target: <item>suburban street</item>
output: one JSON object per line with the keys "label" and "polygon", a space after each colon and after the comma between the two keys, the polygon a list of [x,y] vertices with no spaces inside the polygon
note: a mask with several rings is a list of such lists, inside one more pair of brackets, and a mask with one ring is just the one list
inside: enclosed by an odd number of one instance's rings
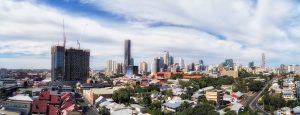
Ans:
{"label": "suburban street", "polygon": [[79,106],[80,105],[82,107],[83,111],[82,111],[84,115],[98,115],[98,110],[97,112],[96,108],[92,107],[89,107],[89,103],[85,98],[80,95],[82,94],[76,93],[76,100]]}
{"label": "suburban street", "polygon": [[258,100],[263,92],[268,86],[270,84],[277,78],[275,76],[273,79],[268,82],[267,83],[264,87],[260,92],[257,92],[259,93],[255,96],[254,97],[249,104],[250,109],[254,110],[254,112],[257,108],[258,109],[260,114],[265,115],[269,115],[271,114],[267,112],[262,108],[258,106]]}

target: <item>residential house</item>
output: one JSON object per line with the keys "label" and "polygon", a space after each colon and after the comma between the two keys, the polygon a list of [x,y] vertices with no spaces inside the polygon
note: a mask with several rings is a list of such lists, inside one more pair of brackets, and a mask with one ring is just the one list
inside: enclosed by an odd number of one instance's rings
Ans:
{"label": "residential house", "polygon": [[244,108],[242,104],[235,102],[231,104],[233,105],[230,106],[230,109],[234,111],[238,114],[240,112],[238,111]]}
{"label": "residential house", "polygon": [[291,81],[286,81],[284,82],[283,83],[283,89],[285,89],[294,90],[295,88],[295,83],[294,83]]}
{"label": "residential house", "polygon": [[300,115],[300,106],[297,106],[293,108],[293,115]]}
{"label": "residential house", "polygon": [[275,91],[273,92],[278,94],[282,92],[282,90],[278,84],[279,83],[273,83],[271,87],[270,86],[270,90],[274,90]]}
{"label": "residential house", "polygon": [[182,100],[171,100],[167,102],[162,105],[162,110],[165,111],[176,112],[180,106],[183,102]]}
{"label": "residential house", "polygon": [[291,108],[287,107],[284,107],[280,109],[275,111],[274,114],[275,115],[292,115],[291,111],[292,113]]}
{"label": "residential house", "polygon": [[196,93],[195,91],[191,97],[192,100],[196,102],[202,97],[204,97],[204,91],[201,89],[197,90]]}
{"label": "residential house", "polygon": [[243,95],[243,93],[239,91],[237,92],[235,92],[231,93],[232,98],[233,96],[233,101],[235,102],[239,102],[241,99]]}
{"label": "residential house", "polygon": [[88,103],[95,104],[95,100],[99,97],[102,96],[106,98],[111,98],[114,91],[118,90],[119,89],[123,87],[107,87],[105,88],[93,88],[85,90],[83,90],[83,96],[90,102]]}
{"label": "residential house", "polygon": [[46,89],[43,89],[40,93],[38,99],[34,100],[32,104],[32,114],[35,115],[79,115],[83,114],[79,111],[79,107],[77,107],[76,102],[75,104],[73,93],[69,92],[59,93],[61,92],[53,92],[53,90],[50,94],[50,90]]}
{"label": "residential house", "polygon": [[211,90],[215,88],[213,86],[210,86],[202,88],[202,89],[205,93],[207,90]]}
{"label": "residential house", "polygon": [[31,114],[31,106],[32,108],[31,104],[33,101],[29,96],[23,95],[15,95],[17,96],[9,97],[8,100],[2,102],[3,112],[4,113],[18,114],[19,113],[24,114],[28,115],[26,114]]}
{"label": "residential house", "polygon": [[233,97],[230,95],[224,94],[223,97],[223,101],[233,102]]}
{"label": "residential house", "polygon": [[221,89],[225,90],[225,92],[227,92],[231,93],[233,88],[233,86],[231,85],[221,85]]}
{"label": "residential house", "polygon": [[282,90],[282,97],[286,100],[294,100],[295,98],[294,92],[292,90],[286,89],[287,90]]}

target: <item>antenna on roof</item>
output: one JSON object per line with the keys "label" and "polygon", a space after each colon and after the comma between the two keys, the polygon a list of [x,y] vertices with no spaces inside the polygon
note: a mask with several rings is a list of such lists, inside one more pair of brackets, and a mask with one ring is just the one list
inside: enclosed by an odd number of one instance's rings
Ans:
{"label": "antenna on roof", "polygon": [[66,37],[65,32],[64,19],[63,20],[63,38],[64,40],[63,45],[65,48],[66,44]]}

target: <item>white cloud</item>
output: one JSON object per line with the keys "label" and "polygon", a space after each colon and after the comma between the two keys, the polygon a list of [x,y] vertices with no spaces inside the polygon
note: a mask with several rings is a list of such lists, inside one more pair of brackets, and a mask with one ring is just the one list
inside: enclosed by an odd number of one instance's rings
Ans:
{"label": "white cloud", "polygon": [[[137,62],[142,59],[151,60],[155,57],[160,56],[162,51],[169,50],[173,56],[186,58],[188,62],[200,59],[208,60],[209,65],[219,63],[226,58],[233,58],[236,62],[245,64],[254,59],[258,65],[262,51],[267,54],[267,59],[277,61],[272,63],[276,64],[283,63],[293,63],[298,62],[289,57],[291,53],[297,52],[299,46],[294,42],[299,36],[296,29],[285,23],[290,22],[297,23],[290,18],[297,16],[300,10],[295,10],[298,6],[290,1],[271,0],[257,1],[259,2],[251,1],[239,0],[231,2],[219,0],[200,1],[196,0],[187,1],[179,0],[159,0],[155,1],[139,0],[124,1],[120,0],[111,1],[105,0],[81,0],[83,3],[93,5],[109,12],[119,14],[126,17],[127,21],[122,24],[104,21],[100,19],[91,18],[73,14],[73,13],[41,4],[34,1],[16,1],[4,0],[0,6],[0,39],[5,42],[0,42],[0,55],[7,53],[25,54],[34,55],[29,57],[1,58],[0,59],[15,64],[15,68],[26,67],[30,62],[25,60],[39,59],[44,64],[36,67],[50,68],[50,46],[57,43],[58,41],[62,42],[62,20],[64,17],[68,42],[67,46],[76,46],[76,39],[80,39],[82,47],[90,49],[92,57],[91,62],[92,67],[97,69],[105,67],[105,61],[112,58],[117,59],[122,59],[123,51],[123,39],[131,39],[133,44],[132,48],[133,56],[136,57]],[[148,25],[156,22],[174,25],[175,26],[164,26],[152,27]],[[39,55],[49,54],[40,59]],[[224,35],[224,40],[217,38]]]}

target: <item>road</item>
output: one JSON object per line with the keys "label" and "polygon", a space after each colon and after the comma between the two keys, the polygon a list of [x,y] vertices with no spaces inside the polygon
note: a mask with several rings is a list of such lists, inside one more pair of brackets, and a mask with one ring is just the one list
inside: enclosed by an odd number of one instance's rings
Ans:
{"label": "road", "polygon": [[253,98],[249,105],[250,109],[255,110],[257,109],[261,112],[259,113],[265,115],[269,115],[271,114],[265,111],[265,110],[258,106],[258,100],[261,95],[264,91],[269,85],[270,84],[277,78],[275,76],[272,80],[268,81],[264,88],[254,97],[254,100]]}
{"label": "road", "polygon": [[89,102],[78,93],[77,93],[75,97],[76,97],[77,103],[78,104],[83,108],[83,111],[84,115],[98,115],[98,110],[97,112],[96,108],[92,107],[89,107]]}

